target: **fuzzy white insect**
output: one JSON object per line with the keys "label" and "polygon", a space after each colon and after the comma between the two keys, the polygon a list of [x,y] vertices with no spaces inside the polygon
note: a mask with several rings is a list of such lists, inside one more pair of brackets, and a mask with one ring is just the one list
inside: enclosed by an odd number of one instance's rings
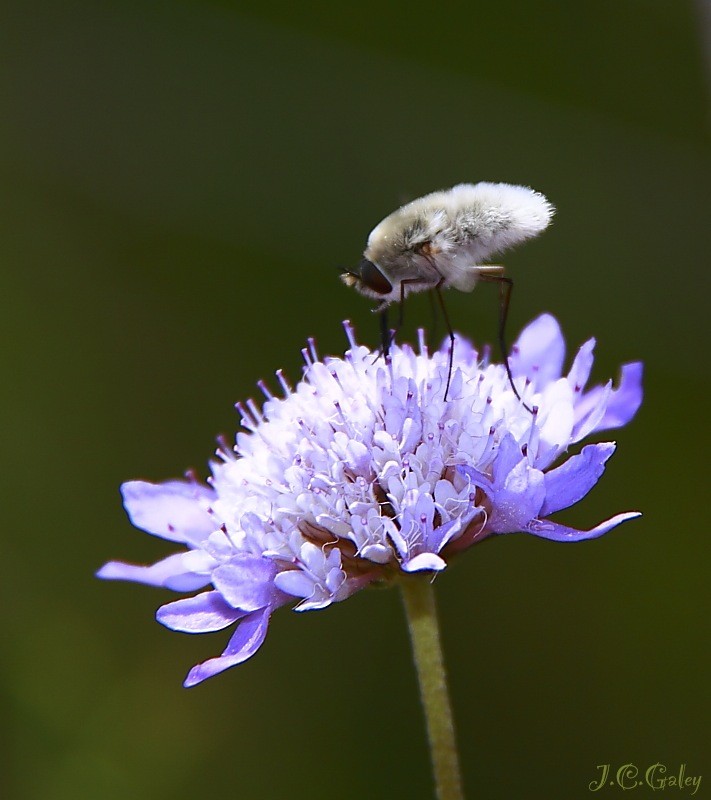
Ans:
{"label": "fuzzy white insect", "polygon": [[[555,210],[545,196],[527,187],[503,183],[480,182],[476,184],[459,184],[448,190],[433,192],[403,206],[385,218],[371,231],[363,257],[357,269],[342,274],[343,281],[366,296],[380,301],[375,311],[383,313],[394,300],[402,303],[409,293],[435,290],[444,314],[453,348],[454,337],[439,290],[452,286],[462,291],[472,291],[479,280],[498,281],[501,288],[501,313],[499,337],[508,370],[508,356],[503,337],[509,298],[513,284],[510,278],[503,276],[503,266],[481,263],[493,255],[539,234],[548,226]],[[383,347],[387,351],[391,334],[384,332]]]}
{"label": "fuzzy white insect", "polygon": [[503,267],[481,264],[489,257],[541,233],[548,226],[555,209],[543,195],[527,187],[501,183],[480,182],[476,184],[460,184],[448,190],[431,193],[406,204],[382,220],[370,233],[363,258],[356,272],[347,272],[342,276],[345,283],[369,297],[379,299],[383,308],[392,302],[403,300],[409,293],[452,286],[462,291],[471,291],[482,274],[500,272]]}

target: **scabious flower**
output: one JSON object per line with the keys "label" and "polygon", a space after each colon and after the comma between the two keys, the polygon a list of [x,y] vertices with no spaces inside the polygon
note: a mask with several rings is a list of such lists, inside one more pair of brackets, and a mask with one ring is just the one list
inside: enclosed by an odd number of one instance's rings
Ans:
{"label": "scabious flower", "polygon": [[581,346],[567,375],[562,375],[565,347],[558,323],[548,314],[527,325],[511,352],[510,369],[523,402],[516,399],[503,365],[489,362],[488,350],[480,355],[468,341],[457,338],[451,384],[445,400],[450,344],[429,355],[421,333],[418,353],[407,345],[393,346],[387,360],[356,343],[350,324],[345,325],[350,347],[343,358],[318,359],[313,342],[304,352],[305,376],[293,390],[279,371],[283,397],[274,397],[262,383],[266,403],[238,405],[245,431],[238,433],[234,447],[222,444],[206,487],[193,478],[156,484],[132,480],[121,487],[125,506],[134,526],[188,548],[147,567],[109,561],[98,573],[101,578],[128,580],[196,594],[161,606],[157,620],[173,630],[199,634],[237,625],[224,653],[192,668],[184,682],[188,687],[251,657],[264,641],[271,613],[281,605],[296,602],[298,611],[324,608],[375,582],[388,581],[403,573],[442,571],[454,556],[490,535],[522,532],[564,543],[596,538],[638,513],[621,513],[584,532],[548,518],[582,499],[597,482],[616,446],[613,442],[590,444],[565,459],[568,448],[596,432],[625,425],[635,414],[642,399],[641,363],[624,364],[617,389],[610,383],[585,390],[593,360],[594,339]]}

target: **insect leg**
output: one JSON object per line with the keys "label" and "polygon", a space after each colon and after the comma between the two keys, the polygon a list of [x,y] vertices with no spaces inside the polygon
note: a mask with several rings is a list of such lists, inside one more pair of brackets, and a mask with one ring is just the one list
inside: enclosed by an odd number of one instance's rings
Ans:
{"label": "insect leg", "polygon": [[514,382],[509,362],[509,350],[506,341],[505,334],[505,330],[511,296],[514,284],[511,278],[502,274],[495,274],[482,272],[479,277],[482,281],[498,283],[500,296],[498,340],[509,382],[516,397],[529,412],[533,413],[532,409],[525,404],[519,394]]}
{"label": "insect leg", "polygon": [[404,305],[407,285],[423,284],[430,284],[430,282],[419,278],[412,278],[408,279],[403,279],[400,284],[400,294],[397,326],[392,329],[389,344],[393,343],[397,335],[404,323]]}
{"label": "insect leg", "polygon": [[385,358],[389,353],[390,345],[392,342],[392,337],[388,325],[388,315],[387,311],[389,304],[387,300],[382,300],[375,308],[371,309],[372,313],[380,315],[381,350],[377,352],[372,363],[376,363],[381,356]]}
{"label": "insect leg", "polygon": [[386,359],[389,354],[390,347],[392,340],[392,334],[388,324],[388,310],[386,305],[380,312],[380,329],[382,354]]}
{"label": "insect leg", "polygon": [[444,281],[443,275],[433,289],[436,294],[438,302],[442,312],[450,341],[450,347],[448,365],[447,381],[444,396],[444,400],[446,403],[453,370],[453,359],[455,340],[454,332],[449,318],[441,291],[441,287]]}
{"label": "insect leg", "polygon": [[445,281],[445,276],[439,271],[432,257],[426,257],[429,265],[438,278],[437,282],[432,287],[432,291],[436,293],[438,302],[443,315],[450,342],[447,379],[444,396],[444,400],[446,403],[453,370],[453,361],[455,338],[453,329],[444,303],[444,299],[441,292],[441,288]]}
{"label": "insect leg", "polygon": [[[378,313],[380,318],[379,322],[381,342],[381,350],[373,361],[374,364],[381,356],[386,359],[389,355],[391,346],[394,342],[397,329],[390,329],[389,324],[388,310],[389,306],[388,302],[383,302],[373,309],[373,313]],[[402,323],[402,310],[399,315],[399,321],[398,330]]]}

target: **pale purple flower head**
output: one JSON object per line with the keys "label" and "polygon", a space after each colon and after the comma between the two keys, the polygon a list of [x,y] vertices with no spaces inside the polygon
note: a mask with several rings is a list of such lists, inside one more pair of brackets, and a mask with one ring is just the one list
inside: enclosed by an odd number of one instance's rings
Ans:
{"label": "pale purple flower head", "polygon": [[357,344],[347,323],[350,346],[344,357],[319,360],[312,343],[305,353],[304,377],[293,390],[277,372],[284,396],[276,398],[261,384],[267,399],[261,409],[251,401],[239,407],[245,432],[238,433],[235,446],[219,449],[206,487],[193,479],[154,484],[134,480],[122,486],[125,507],[135,526],[186,548],[148,567],[109,561],[98,573],[101,578],[129,580],[197,594],[161,606],[157,620],[173,630],[199,634],[237,625],[224,653],[192,668],[184,683],[189,686],[250,658],[263,643],[272,611],[294,601],[299,611],[323,608],[375,582],[388,581],[403,573],[442,571],[454,555],[491,535],[523,532],[562,543],[598,537],[638,513],[621,513],[584,532],[548,518],[582,499],[597,482],[616,446],[611,442],[589,444],[566,458],[567,449],[593,433],[627,424],[642,402],[641,363],[624,364],[618,388],[609,383],[584,391],[593,362],[594,339],[581,346],[567,375],[562,374],[565,346],[557,321],[545,314],[526,327],[512,350],[510,366],[522,403],[513,393],[503,364],[491,363],[462,338],[456,340],[452,381],[445,399],[450,344],[430,355],[422,340],[417,353],[407,345],[393,347],[388,360]]}

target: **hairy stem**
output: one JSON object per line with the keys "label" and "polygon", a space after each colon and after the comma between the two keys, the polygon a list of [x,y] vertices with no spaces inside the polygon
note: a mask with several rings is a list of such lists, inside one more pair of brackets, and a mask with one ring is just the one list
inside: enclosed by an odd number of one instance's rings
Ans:
{"label": "hairy stem", "polygon": [[453,718],[448,694],[433,587],[428,576],[409,576],[400,581],[404,601],[425,716],[438,800],[463,800],[458,754],[455,741]]}

